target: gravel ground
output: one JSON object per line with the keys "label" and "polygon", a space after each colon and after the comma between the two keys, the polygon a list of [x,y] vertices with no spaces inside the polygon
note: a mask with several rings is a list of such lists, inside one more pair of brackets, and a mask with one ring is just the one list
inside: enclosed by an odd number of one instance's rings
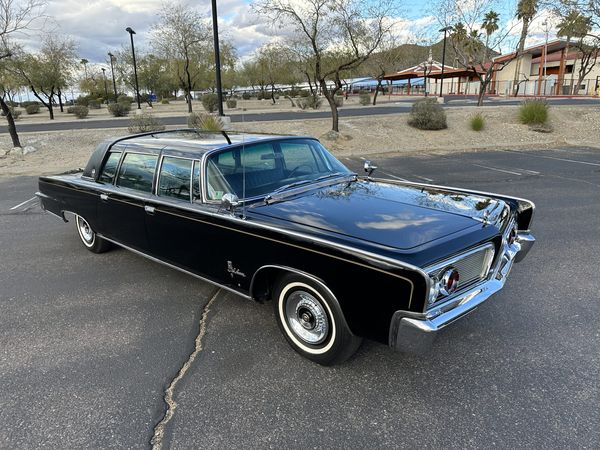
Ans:
{"label": "gravel ground", "polygon": [[[554,146],[583,146],[600,148],[600,109],[593,107],[556,106],[551,108],[550,121],[554,131],[550,133],[536,132],[517,122],[517,106],[486,107],[485,110],[469,107],[447,109],[448,129],[439,131],[421,131],[407,126],[407,114],[344,118],[340,119],[340,135],[333,139],[329,132],[330,120],[315,119],[296,121],[234,123],[235,130],[318,136],[336,155],[351,156],[362,156],[387,153],[417,154],[427,152],[449,152],[505,148],[548,148]],[[83,167],[97,143],[106,138],[127,134],[126,127],[95,130],[79,130],[31,133],[21,133],[22,145],[35,147],[37,151],[27,155],[8,155],[0,157],[0,177],[49,174],[58,173]],[[470,131],[469,119],[480,110],[486,119],[486,128],[481,132]],[[0,139],[0,156],[9,150],[11,146],[9,135],[2,135]]]}

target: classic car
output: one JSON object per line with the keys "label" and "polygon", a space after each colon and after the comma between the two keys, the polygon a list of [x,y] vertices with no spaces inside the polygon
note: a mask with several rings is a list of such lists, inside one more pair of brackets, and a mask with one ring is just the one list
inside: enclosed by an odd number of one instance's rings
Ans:
{"label": "classic car", "polygon": [[373,177],[374,165],[365,162],[366,175],[358,176],[329,153],[316,138],[232,133],[204,133],[191,130],[177,130],[129,136],[100,143],[81,174],[40,177],[38,196],[43,209],[65,221],[72,216],[84,247],[97,254],[117,245],[258,302],[272,300],[277,323],[292,348],[305,357],[324,365],[342,362],[354,353],[364,338],[387,344],[398,351],[421,352],[429,348],[440,330],[477,307],[502,288],[514,263],[521,261],[535,242],[529,230],[535,208],[532,202],[508,196]]}

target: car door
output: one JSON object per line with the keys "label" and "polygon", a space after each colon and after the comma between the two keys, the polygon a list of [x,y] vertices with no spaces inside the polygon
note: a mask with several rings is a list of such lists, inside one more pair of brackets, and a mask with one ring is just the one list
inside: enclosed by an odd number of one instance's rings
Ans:
{"label": "car door", "polygon": [[[148,208],[147,201],[151,199],[156,165],[159,155],[130,151],[126,151],[122,157],[114,178],[114,185],[107,185],[100,196],[98,207],[98,232],[103,235],[120,243],[146,253],[149,251],[145,220]],[[99,177],[99,182],[103,178],[104,170]],[[111,161],[110,156],[106,163]]]}
{"label": "car door", "polygon": [[198,273],[204,272],[202,267],[198,266],[198,261],[202,246],[203,239],[199,223],[191,219],[195,214],[188,208],[200,206],[195,200],[200,200],[199,174],[201,161],[177,156],[163,155],[157,176],[156,189],[156,195],[147,203],[146,222],[150,250],[152,254],[164,261],[182,268]]}

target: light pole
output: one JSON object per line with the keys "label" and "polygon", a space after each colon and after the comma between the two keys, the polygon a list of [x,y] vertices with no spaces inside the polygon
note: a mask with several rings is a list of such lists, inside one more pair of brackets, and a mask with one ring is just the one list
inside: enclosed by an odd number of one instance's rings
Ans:
{"label": "light pole", "polygon": [[549,31],[548,22],[547,18],[541,23],[544,27],[545,31],[545,44],[544,48],[543,69],[544,91],[544,96],[546,95],[547,77],[547,57],[548,37]]}
{"label": "light pole", "polygon": [[132,50],[134,73],[136,92],[136,96],[138,108],[139,111],[141,109],[139,89],[137,73],[137,69],[136,62],[133,35],[137,33],[130,27],[127,27],[126,30],[130,35],[131,44]]}
{"label": "light pole", "polygon": [[103,75],[104,84],[105,96],[106,102],[108,106],[108,93],[107,86],[106,73],[105,75],[106,70],[105,68],[101,68]]}
{"label": "light pole", "polygon": [[112,76],[112,80],[115,98],[115,102],[116,101],[117,95],[117,90],[114,72],[114,60],[117,58],[110,52],[108,52],[108,55],[110,59],[111,70]]}
{"label": "light pole", "polygon": [[445,64],[446,46],[447,32],[451,30],[452,28],[451,26],[447,26],[443,28],[438,31],[444,33],[443,44],[442,63],[441,72],[441,79],[440,92],[439,96],[442,97],[443,95],[444,73],[445,68]]}
{"label": "light pole", "polygon": [[221,77],[221,69],[220,58],[219,43],[216,0],[211,0],[212,12],[213,31],[214,45],[215,61],[216,79],[216,85],[218,100],[218,106],[219,116],[224,116],[223,107],[223,99]]}

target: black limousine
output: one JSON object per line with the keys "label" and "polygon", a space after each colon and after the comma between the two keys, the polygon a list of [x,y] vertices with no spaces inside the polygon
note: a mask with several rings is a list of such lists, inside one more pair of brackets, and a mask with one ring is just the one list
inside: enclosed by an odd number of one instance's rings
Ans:
{"label": "black limousine", "polygon": [[342,362],[355,352],[364,337],[402,351],[421,352],[429,347],[438,331],[478,306],[502,288],[514,263],[521,261],[535,242],[529,231],[535,207],[530,201],[507,196],[424,184],[374,178],[372,164],[366,163],[364,177],[350,171],[313,138],[229,133],[202,133],[189,129],[135,135],[104,142],[96,148],[82,174],[40,177],[38,195],[43,209],[65,221],[73,216],[82,244],[93,253],[105,252],[115,244],[258,302],[272,300],[278,325],[291,346],[302,355],[323,365]]}

